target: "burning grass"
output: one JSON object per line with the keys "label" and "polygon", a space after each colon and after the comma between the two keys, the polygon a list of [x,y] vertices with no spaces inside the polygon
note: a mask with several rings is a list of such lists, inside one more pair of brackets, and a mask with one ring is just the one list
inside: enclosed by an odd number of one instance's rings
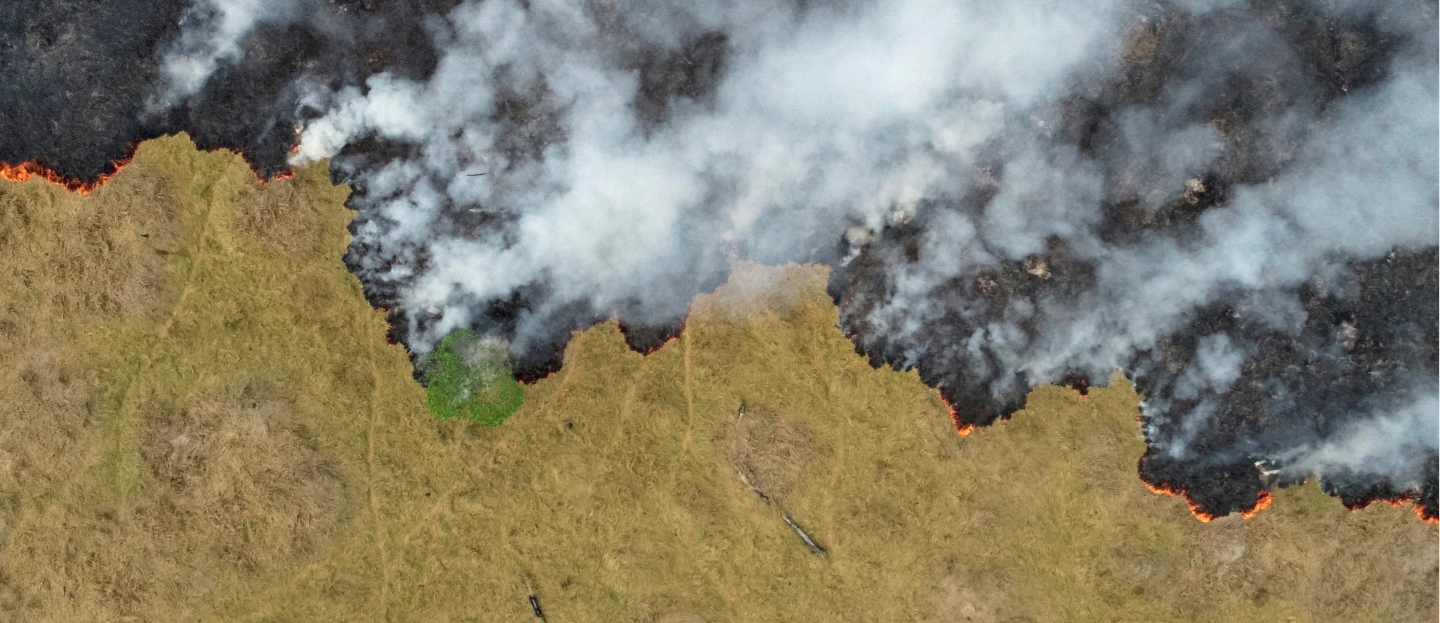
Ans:
{"label": "burning grass", "polygon": [[[15,280],[0,280],[0,621],[528,620],[534,594],[551,621],[1227,621],[1435,621],[1438,529],[1386,504],[1351,513],[1311,484],[1275,491],[1272,507],[1252,518],[1196,522],[1180,500],[1152,495],[1135,475],[1143,445],[1136,419],[1138,398],[1121,377],[1082,400],[1072,389],[1042,386],[1010,420],[958,437],[943,405],[915,374],[872,369],[837,328],[822,268],[737,265],[730,284],[696,300],[682,335],[645,358],[631,351],[614,322],[575,334],[560,372],[526,389],[525,403],[501,428],[433,417],[403,349],[386,343],[384,313],[370,308],[341,262],[349,213],[322,167],[261,188],[243,161],[227,153],[200,153],[183,137],[144,143],[124,172],[87,197],[39,182],[0,183],[0,261]],[[782,510],[829,552],[814,555],[735,472],[772,487]]]}
{"label": "burning grass", "polygon": [[129,162],[130,158],[112,161],[110,172],[101,175],[94,181],[88,182],[66,177],[32,160],[14,164],[0,162],[0,179],[11,182],[21,183],[34,179],[40,179],[81,195],[88,195],[114,176]]}
{"label": "burning grass", "polygon": [[[1145,482],[1142,478],[1142,483],[1153,493],[1157,495],[1178,497],[1184,500],[1192,515],[1201,522],[1208,523],[1222,517],[1205,511],[1192,499],[1187,492],[1164,483],[1156,484]],[[1261,512],[1270,507],[1274,500],[1273,495],[1267,490],[1260,490],[1255,503],[1250,508],[1239,511],[1238,516],[1243,520],[1248,520],[1253,518]]]}
{"label": "burning grass", "polygon": [[[42,180],[83,196],[90,194],[116,176],[133,158],[133,143],[130,155],[110,162],[109,171],[98,175],[94,180],[88,181],[65,176],[33,160],[29,160],[15,164],[0,162],[0,180],[17,183],[22,183],[35,179]],[[270,181],[282,181],[294,177],[294,171],[281,171],[273,176]],[[266,179],[259,169],[251,167],[252,172],[261,185],[266,184]],[[238,156],[240,152],[222,149]],[[298,150],[298,144],[292,151]]]}

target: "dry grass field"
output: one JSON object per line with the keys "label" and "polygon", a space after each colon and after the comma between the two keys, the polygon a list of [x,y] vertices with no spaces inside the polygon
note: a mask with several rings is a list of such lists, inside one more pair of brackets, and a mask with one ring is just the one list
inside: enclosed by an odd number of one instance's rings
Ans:
{"label": "dry grass field", "polygon": [[[1181,499],[1151,494],[1138,479],[1137,397],[1121,377],[1084,399],[1066,388],[1040,387],[1013,419],[959,438],[938,398],[912,374],[870,369],[838,331],[820,267],[738,265],[730,284],[697,299],[685,334],[647,358],[627,350],[613,322],[576,334],[561,372],[527,389],[525,407],[498,429],[435,419],[400,347],[386,344],[384,316],[369,307],[339,259],[346,243],[345,188],[331,186],[322,165],[262,187],[236,154],[198,152],[185,136],[147,142],[119,176],[84,198],[41,181],[0,184],[0,557],[0,621],[531,621],[528,596],[536,595],[550,622],[955,621],[1436,621],[1438,532],[1405,509],[1381,506],[1352,514],[1310,485],[1279,492],[1272,507],[1250,520],[1195,521]],[[780,517],[783,512],[829,553],[813,554]]]}

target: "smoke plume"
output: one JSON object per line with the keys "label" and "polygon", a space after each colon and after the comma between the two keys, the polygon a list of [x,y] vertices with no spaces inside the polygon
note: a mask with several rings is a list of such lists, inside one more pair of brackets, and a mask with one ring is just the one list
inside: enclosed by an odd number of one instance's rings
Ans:
{"label": "smoke plume", "polygon": [[[1051,381],[1083,389],[1118,368],[1145,394],[1143,479],[1157,487],[1185,493],[1203,515],[1222,515],[1255,507],[1266,489],[1315,478],[1348,505],[1414,498],[1428,518],[1437,512],[1437,242],[1440,220],[1436,8],[1431,2],[1024,0],[1003,3],[881,0],[824,3],[512,0],[419,3],[199,0],[163,14],[174,26],[150,29],[151,59],[129,79],[136,104],[105,104],[105,114],[145,118],[132,135],[187,129],[201,142],[245,150],[264,172],[330,157],[333,176],[354,186],[354,239],[346,259],[374,303],[390,310],[395,336],[420,357],[452,329],[465,328],[508,340],[520,374],[531,379],[556,369],[570,330],[618,317],[633,348],[649,350],[680,330],[691,298],[725,280],[734,259],[828,263],[842,327],[872,364],[915,370],[953,406],[960,426],[985,425],[1019,410],[1030,387]],[[3,152],[71,166],[26,133]]]}
{"label": "smoke plume", "polygon": [[179,38],[166,48],[162,55],[163,91],[149,105],[152,110],[168,108],[195,94],[224,63],[232,63],[242,56],[241,42],[258,25],[265,22],[283,23],[292,19],[299,4],[298,0],[197,0],[181,17]]}

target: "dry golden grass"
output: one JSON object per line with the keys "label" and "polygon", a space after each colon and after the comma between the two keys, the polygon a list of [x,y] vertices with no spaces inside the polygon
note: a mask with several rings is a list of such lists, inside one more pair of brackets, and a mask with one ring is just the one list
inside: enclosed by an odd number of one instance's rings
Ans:
{"label": "dry golden grass", "polygon": [[[729,285],[696,300],[685,336],[646,358],[627,350],[613,322],[575,335],[561,373],[527,389],[527,404],[499,429],[437,420],[427,412],[402,348],[385,343],[383,315],[367,306],[343,264],[346,189],[331,186],[322,166],[261,188],[237,155],[197,152],[185,137],[146,142],[123,173],[86,198],[39,182],[0,185],[0,273],[19,277],[0,281],[0,621],[533,621],[526,597],[537,594],[552,623],[571,621],[1434,621],[1437,616],[1437,529],[1389,506],[1351,514],[1310,485],[1277,493],[1275,505],[1252,520],[1195,521],[1179,499],[1154,496],[1137,480],[1137,398],[1122,378],[1084,400],[1068,389],[1040,387],[1016,418],[960,439],[936,397],[913,374],[870,369],[836,328],[821,268],[739,265]],[[813,556],[779,517],[786,512],[830,552]],[[742,481],[742,476],[773,499],[766,505]]]}

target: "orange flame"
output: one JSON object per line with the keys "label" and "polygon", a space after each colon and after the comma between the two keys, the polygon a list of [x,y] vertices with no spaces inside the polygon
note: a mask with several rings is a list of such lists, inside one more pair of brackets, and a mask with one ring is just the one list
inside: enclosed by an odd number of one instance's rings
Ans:
{"label": "orange flame", "polygon": [[1425,508],[1420,503],[1418,499],[1418,493],[1409,492],[1397,499],[1374,498],[1366,500],[1352,507],[1347,508],[1353,513],[1360,512],[1376,502],[1381,502],[1393,508],[1398,508],[1408,504],[1412,504],[1412,512],[1423,522],[1433,525],[1440,525],[1440,516],[1433,517],[1427,516]]}
{"label": "orange flame", "polygon": [[[33,159],[16,164],[0,162],[0,178],[10,182],[21,183],[36,178],[64,187],[68,191],[77,193],[83,196],[88,195],[115,177],[134,157],[135,147],[131,146],[129,155],[111,162],[111,172],[100,174],[94,181],[88,182],[65,176],[39,163]],[[285,180],[295,177],[294,171],[283,171],[275,175],[269,182]],[[263,186],[267,181],[256,167],[251,164],[250,169]],[[244,157],[242,152],[226,148],[220,148],[233,154]]]}
{"label": "orange flame", "polygon": [[[1157,495],[1180,497],[1184,500],[1193,516],[1201,522],[1208,523],[1220,517],[1201,509],[1197,503],[1193,501],[1183,489],[1166,484],[1155,485],[1142,479],[1142,484],[1153,493]],[[1273,504],[1274,498],[1270,491],[1262,489],[1257,496],[1255,503],[1249,508],[1240,510],[1239,514],[1243,520],[1250,520]],[[1400,507],[1407,503],[1413,504],[1413,511],[1420,520],[1432,525],[1440,525],[1440,517],[1427,517],[1425,510],[1413,496],[1396,500],[1377,499],[1393,507]],[[978,428],[973,424],[962,423],[958,410],[941,393],[938,398],[950,412],[950,416],[960,437],[967,437]],[[1349,510],[1356,513],[1375,500],[1373,500]],[[1137,414],[1136,421],[1142,420]]]}
{"label": "orange flame", "polygon": [[[291,170],[282,171],[275,174],[271,179],[267,180],[262,174],[258,166],[251,162],[240,150],[221,147],[210,151],[225,151],[229,153],[240,157],[247,165],[259,184],[263,186],[271,182],[276,182],[290,179],[295,177],[295,172]],[[298,149],[298,144],[290,150],[293,151]]]}
{"label": "orange flame", "polygon": [[64,176],[40,164],[33,159],[14,165],[0,162],[0,179],[18,183],[25,182],[33,178],[38,178],[63,187],[67,190],[82,195],[88,195],[115,176],[133,157],[133,155],[111,162],[111,172],[102,174],[93,182],[86,182]]}
{"label": "orange flame", "polygon": [[1217,517],[1199,508],[1198,504],[1191,500],[1183,490],[1173,487],[1167,484],[1154,485],[1141,479],[1141,482],[1153,493],[1157,495],[1174,496],[1183,498],[1188,506],[1190,511],[1200,522],[1208,523]]}
{"label": "orange flame", "polygon": [[977,429],[975,425],[961,422],[959,413],[957,408],[952,405],[941,393],[939,397],[941,401],[950,412],[950,416],[960,437],[967,437]]}
{"label": "orange flame", "polygon": [[[1180,497],[1185,500],[1192,515],[1202,522],[1208,523],[1222,516],[1207,512],[1200,508],[1198,504],[1189,498],[1188,494],[1182,489],[1166,484],[1155,485],[1142,479],[1141,481],[1153,494]],[[1270,506],[1274,502],[1273,497],[1267,490],[1261,490],[1257,497],[1256,502],[1250,508],[1240,510],[1239,515],[1245,520],[1249,520]]]}
{"label": "orange flame", "polygon": [[1262,490],[1258,496],[1256,504],[1251,509],[1239,511],[1243,519],[1248,520],[1252,518],[1272,504],[1274,500],[1273,496],[1267,490]]}

